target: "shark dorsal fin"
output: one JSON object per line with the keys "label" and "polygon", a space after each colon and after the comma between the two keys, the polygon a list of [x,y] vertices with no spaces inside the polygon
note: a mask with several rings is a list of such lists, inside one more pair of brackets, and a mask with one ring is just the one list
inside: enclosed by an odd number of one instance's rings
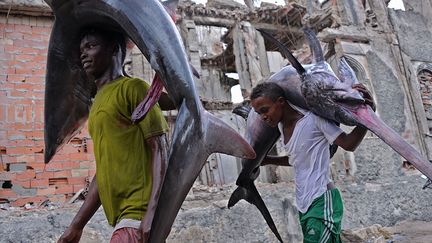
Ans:
{"label": "shark dorsal fin", "polygon": [[315,33],[310,29],[306,27],[304,27],[303,30],[306,37],[308,41],[311,52],[312,52],[313,58],[314,63],[325,62],[323,52],[319,41]]}
{"label": "shark dorsal fin", "polygon": [[292,54],[287,47],[280,42],[280,41],[275,38],[270,34],[263,30],[256,29],[265,37],[265,38],[277,45],[283,56],[288,59],[288,60],[291,64],[296,70],[299,75],[302,75],[306,73],[305,69],[303,67],[300,63]]}

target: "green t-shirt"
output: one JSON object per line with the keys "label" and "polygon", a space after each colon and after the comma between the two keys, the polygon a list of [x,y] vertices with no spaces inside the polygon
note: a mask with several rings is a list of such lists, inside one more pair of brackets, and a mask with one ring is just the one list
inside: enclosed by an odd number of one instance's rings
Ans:
{"label": "green t-shirt", "polygon": [[89,114],[89,132],[93,140],[96,163],[96,173],[99,196],[107,218],[110,225],[114,226],[123,218],[141,220],[147,209],[152,187],[151,149],[144,142],[150,137],[160,135],[168,131],[168,126],[158,105],[154,106],[144,119],[138,124],[131,124],[131,114],[137,106],[144,98],[149,88],[148,84],[141,80],[127,77],[122,77],[104,86],[98,91]]}

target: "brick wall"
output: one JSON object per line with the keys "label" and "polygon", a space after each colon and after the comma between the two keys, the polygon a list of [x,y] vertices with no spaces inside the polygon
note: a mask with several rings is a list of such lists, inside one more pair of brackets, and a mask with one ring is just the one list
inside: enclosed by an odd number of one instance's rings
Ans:
{"label": "brick wall", "polygon": [[69,144],[64,146],[49,164],[45,165],[43,161],[44,135],[44,91],[45,73],[48,43],[53,19],[49,17],[7,16],[1,13],[0,18],[0,186],[0,203],[10,202],[14,206],[22,206],[29,202],[37,205],[47,200],[62,203],[86,186],[86,181],[92,178],[95,172],[95,167],[92,143],[85,127]]}

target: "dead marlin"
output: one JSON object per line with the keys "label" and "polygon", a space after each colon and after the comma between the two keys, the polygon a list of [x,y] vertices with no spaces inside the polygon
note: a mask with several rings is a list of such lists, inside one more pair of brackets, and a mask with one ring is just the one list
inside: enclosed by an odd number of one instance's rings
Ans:
{"label": "dead marlin", "polygon": [[[79,61],[78,44],[78,33],[83,26],[94,25],[121,31],[130,37],[146,57],[160,78],[177,108],[178,113],[169,153],[169,163],[152,227],[150,235],[150,242],[165,242],[175,218],[181,205],[209,155],[215,152],[224,153],[244,158],[254,158],[255,153],[249,144],[235,131],[219,119],[204,110],[196,91],[194,82],[182,41],[176,27],[160,2],[156,0],[130,0],[126,2],[118,0],[45,0],[55,13],[55,22],[52,30],[48,54],[45,101],[45,163],[49,161],[62,144],[86,121],[94,92],[93,85],[87,81]],[[226,144],[227,139],[234,142]]]}
{"label": "dead marlin", "polygon": [[[270,77],[267,82],[273,82],[279,85],[284,91],[289,102],[301,108],[309,110],[320,116],[336,122],[351,126],[363,126],[370,130],[402,156],[410,162],[421,172],[430,179],[432,178],[432,164],[427,160],[411,145],[404,141],[402,137],[384,123],[369,106],[365,105],[362,95],[356,90],[352,89],[353,84],[359,83],[353,71],[344,58],[340,59],[339,72],[339,79],[334,73],[329,64],[325,61],[320,44],[315,34],[305,27],[304,31],[312,52],[314,63],[302,66],[286,47],[272,36],[262,30],[261,32],[265,38],[277,44],[282,53],[292,65],[284,68]],[[236,182],[238,188],[234,191],[229,200],[228,207],[234,206],[239,200],[243,199],[253,204],[260,210],[269,226],[281,242],[281,239],[272,219],[253,182],[259,176],[259,166],[280,135],[278,128],[272,128],[262,121],[257,113],[251,109],[247,118],[247,139],[257,153],[257,158],[242,160],[243,168]],[[244,114],[244,110],[239,109],[240,112]]]}

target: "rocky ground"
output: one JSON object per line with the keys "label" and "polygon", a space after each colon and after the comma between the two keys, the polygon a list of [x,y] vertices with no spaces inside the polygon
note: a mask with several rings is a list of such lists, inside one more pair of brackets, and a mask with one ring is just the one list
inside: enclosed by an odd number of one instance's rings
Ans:
{"label": "rocky ground", "polygon": [[[245,202],[241,202],[230,210],[225,207],[230,194],[234,190],[234,185],[220,187],[212,187],[196,186],[188,196],[180,211],[167,242],[278,242],[275,238],[256,209]],[[55,242],[68,225],[79,208],[82,202],[78,202],[71,204],[57,205],[46,203],[41,206],[28,206],[24,208],[12,208],[2,204],[0,212],[0,242]],[[360,242],[381,243],[398,242],[423,243],[432,242],[432,222],[417,221],[400,221],[393,225],[380,226],[376,224],[360,228],[344,229],[343,236],[346,242]],[[279,183],[277,184],[258,184],[258,190],[263,193],[263,198],[266,202],[278,228],[285,242],[301,242],[301,236],[292,197],[293,193],[291,184]],[[108,242],[112,230],[107,224],[102,210],[100,209],[85,228],[81,242]]]}

